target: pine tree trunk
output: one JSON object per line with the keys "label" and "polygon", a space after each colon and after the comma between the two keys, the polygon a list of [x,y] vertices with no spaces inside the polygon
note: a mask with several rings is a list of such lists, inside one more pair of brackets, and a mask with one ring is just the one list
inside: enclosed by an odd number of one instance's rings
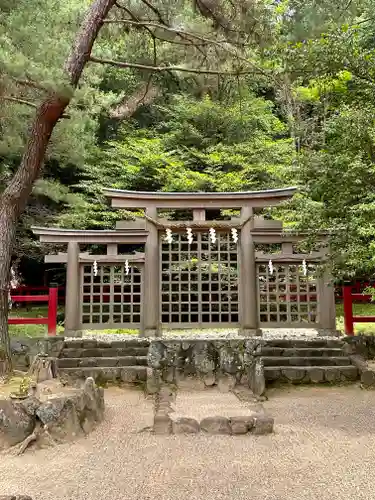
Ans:
{"label": "pine tree trunk", "polygon": [[39,106],[29,133],[28,139],[20,165],[9,184],[0,196],[0,336],[1,348],[4,352],[5,362],[0,364],[3,372],[9,373],[12,368],[10,342],[8,327],[8,298],[10,275],[11,259],[18,218],[24,209],[33,187],[34,182],[38,178],[52,133],[58,121],[62,116],[72,97],[74,88],[77,86],[92,49],[103,22],[116,0],[95,0],[88,10],[75,39],[71,53],[65,64],[65,69],[71,88],[66,91],[65,95],[50,94]]}
{"label": "pine tree trunk", "polygon": [[10,277],[11,255],[12,242],[14,238],[14,224],[3,205],[0,205],[0,286],[0,375],[8,373],[12,370],[12,362],[7,320],[8,318],[8,297]]}

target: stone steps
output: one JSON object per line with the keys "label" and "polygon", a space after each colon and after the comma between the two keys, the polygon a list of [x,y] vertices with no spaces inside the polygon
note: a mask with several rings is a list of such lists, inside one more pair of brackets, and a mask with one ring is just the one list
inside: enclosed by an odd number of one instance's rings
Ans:
{"label": "stone steps", "polygon": [[58,368],[67,368],[90,367],[104,367],[129,366],[147,366],[147,356],[129,356],[117,357],[113,356],[111,357],[85,357],[79,358],[75,357],[71,358],[61,358],[57,360]]}
{"label": "stone steps", "polygon": [[301,357],[333,357],[346,356],[341,347],[335,348],[324,348],[302,347],[285,348],[283,347],[270,347],[266,346],[261,348],[260,355],[268,357],[269,356]]}
{"label": "stone steps", "polygon": [[269,382],[274,381],[291,383],[295,384],[308,383],[329,383],[352,382],[358,379],[358,369],[352,365],[347,366],[272,366],[265,366],[264,369],[265,379]]}
{"label": "stone steps", "polygon": [[262,356],[264,366],[307,366],[347,366],[352,364],[349,358],[344,356],[328,357],[317,356],[315,357],[306,357],[266,356]]}
{"label": "stone steps", "polygon": [[88,377],[93,377],[96,382],[100,384],[125,382],[132,383],[136,383],[145,382],[147,377],[147,357],[149,344],[149,340],[134,338],[124,340],[105,342],[92,339],[66,340],[57,362],[60,375],[76,379],[84,379]]}
{"label": "stone steps", "polygon": [[88,377],[92,377],[100,385],[106,383],[117,383],[121,382],[132,383],[137,383],[146,382],[147,378],[147,370],[146,366],[135,366],[113,367],[104,367],[100,366],[100,367],[59,368],[59,374],[74,379],[85,379]]}
{"label": "stone steps", "polygon": [[319,338],[305,339],[269,339],[265,345],[261,346],[258,352],[263,362],[265,379],[268,384],[277,382],[298,384],[313,383],[331,383],[354,382],[358,377],[358,369],[351,364],[351,360],[346,354],[343,348],[345,344],[342,340],[335,338]]}

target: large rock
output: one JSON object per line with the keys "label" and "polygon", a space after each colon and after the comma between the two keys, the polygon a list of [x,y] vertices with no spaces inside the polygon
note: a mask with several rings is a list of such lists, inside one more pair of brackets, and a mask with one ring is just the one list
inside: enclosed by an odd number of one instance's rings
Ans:
{"label": "large rock", "polygon": [[47,425],[50,434],[56,441],[70,441],[83,434],[83,430],[81,426],[75,406],[71,397],[64,396],[62,397],[54,397],[40,406],[37,411],[37,415],[43,425]]}
{"label": "large rock", "polygon": [[[37,386],[35,393],[24,399],[0,399],[0,449],[10,448],[22,442],[37,429],[36,424],[40,423],[47,428],[50,436],[57,441],[69,441],[80,435],[90,432],[96,424],[103,420],[104,414],[104,396],[103,389],[97,387],[93,379],[89,377],[80,388],[64,388],[56,379],[47,381]],[[38,432],[38,436],[43,440],[42,433]]]}
{"label": "large rock", "polygon": [[51,396],[37,408],[36,414],[42,423],[48,426],[49,432],[54,439],[61,441],[69,441],[82,434],[90,432],[96,424],[102,420],[104,416],[104,396],[103,389],[96,386],[93,378],[88,378],[84,383],[82,388],[71,392],[72,394]]}
{"label": "large rock", "polygon": [[6,449],[19,443],[25,439],[34,429],[36,420],[35,415],[26,411],[21,401],[9,399],[0,399],[0,449]]}

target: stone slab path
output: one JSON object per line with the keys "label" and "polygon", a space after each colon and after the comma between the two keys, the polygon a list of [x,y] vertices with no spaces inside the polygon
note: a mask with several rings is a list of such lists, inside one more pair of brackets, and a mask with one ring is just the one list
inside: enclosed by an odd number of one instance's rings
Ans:
{"label": "stone slab path", "polygon": [[153,436],[145,432],[137,434],[136,430],[152,423],[152,401],[146,401],[138,391],[111,389],[106,391],[107,407],[106,420],[88,437],[73,443],[25,454],[18,458],[0,456],[0,494],[29,494],[36,500],[201,500],[340,500],[344,499],[375,500],[374,477],[375,449],[375,392],[365,392],[353,387],[331,388],[311,388],[274,391],[271,400],[263,404],[275,419],[275,434],[264,436],[208,436],[201,434],[187,436]]}
{"label": "stone slab path", "polygon": [[225,393],[214,389],[198,391],[178,391],[175,405],[175,412],[180,416],[193,418],[199,421],[207,417],[222,416],[227,418],[237,416],[250,416],[257,412],[256,404],[252,405],[241,402],[233,393]]}

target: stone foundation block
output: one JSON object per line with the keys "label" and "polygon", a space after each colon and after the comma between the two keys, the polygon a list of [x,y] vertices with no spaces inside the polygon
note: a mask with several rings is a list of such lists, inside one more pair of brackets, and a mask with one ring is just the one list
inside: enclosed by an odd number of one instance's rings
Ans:
{"label": "stone foundation block", "polygon": [[232,434],[236,435],[241,434],[245,434],[249,432],[252,428],[254,425],[254,418],[250,416],[237,416],[233,417],[228,418],[231,426]]}
{"label": "stone foundation block", "polygon": [[375,388],[375,372],[371,370],[366,370],[362,372],[361,377],[361,382],[363,387],[366,388]]}
{"label": "stone foundation block", "polygon": [[232,433],[229,419],[221,416],[215,416],[213,417],[208,417],[202,420],[200,424],[201,430],[209,434],[225,434],[229,435]]}
{"label": "stone foundation block", "polygon": [[199,422],[192,418],[182,417],[177,417],[176,419],[172,419],[172,430],[174,434],[194,434],[199,432],[200,431],[200,427]]}
{"label": "stone foundation block", "polygon": [[262,435],[269,434],[273,432],[274,422],[274,418],[264,415],[258,415],[254,417],[254,426],[251,430],[252,434],[258,435]]}
{"label": "stone foundation block", "polygon": [[31,500],[33,499],[29,496],[21,495],[6,495],[4,496],[0,496],[0,500]]}
{"label": "stone foundation block", "polygon": [[146,368],[147,377],[147,381],[146,386],[147,394],[155,394],[159,391],[160,387],[160,377],[156,370],[154,370],[150,368]]}
{"label": "stone foundation block", "polygon": [[234,376],[229,374],[225,374],[220,376],[217,383],[219,391],[225,393],[231,392],[235,387],[236,385],[236,380]]}
{"label": "stone foundation block", "polygon": [[315,368],[311,370],[310,371],[309,375],[311,383],[319,383],[324,381],[324,370],[319,368]]}
{"label": "stone foundation block", "polygon": [[168,435],[172,433],[172,421],[168,414],[158,413],[154,416],[154,420],[153,431],[154,433],[160,435]]}
{"label": "stone foundation block", "polygon": [[207,387],[210,387],[215,385],[216,384],[216,380],[215,375],[212,371],[211,373],[208,373],[203,376],[204,385]]}
{"label": "stone foundation block", "polygon": [[282,376],[284,377],[289,381],[295,383],[302,382],[302,381],[305,376],[305,370],[299,370],[292,368],[286,368],[281,370]]}

